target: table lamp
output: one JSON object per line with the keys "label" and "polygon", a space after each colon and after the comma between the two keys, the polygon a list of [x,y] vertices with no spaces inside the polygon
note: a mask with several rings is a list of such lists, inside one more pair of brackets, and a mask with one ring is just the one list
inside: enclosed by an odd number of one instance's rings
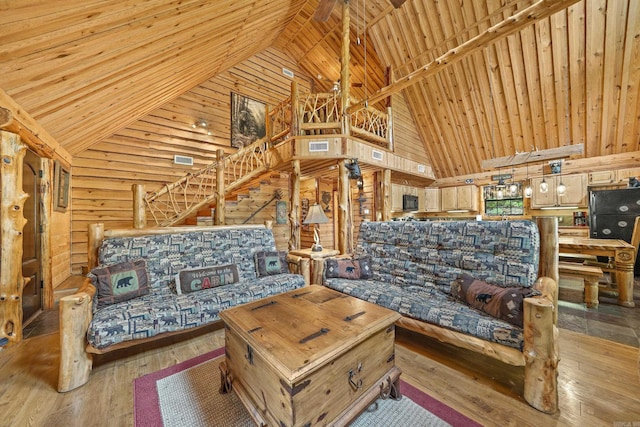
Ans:
{"label": "table lamp", "polygon": [[318,228],[318,224],[321,224],[329,222],[329,220],[325,214],[320,204],[315,203],[310,209],[307,215],[303,221],[303,225],[312,224],[314,228],[314,239],[315,243],[312,247],[312,252],[319,252],[323,250],[322,245],[321,247]]}

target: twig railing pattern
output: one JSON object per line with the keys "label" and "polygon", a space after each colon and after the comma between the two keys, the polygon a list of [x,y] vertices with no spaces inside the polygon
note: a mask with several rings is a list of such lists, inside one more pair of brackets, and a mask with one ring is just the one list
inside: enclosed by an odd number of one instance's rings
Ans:
{"label": "twig railing pattern", "polygon": [[302,96],[300,100],[301,110],[301,129],[307,130],[322,129],[326,129],[328,125],[335,128],[341,129],[341,100],[338,92],[331,92],[327,93],[310,93]]}
{"label": "twig railing pattern", "polygon": [[350,118],[350,122],[351,132],[356,135],[364,137],[371,140],[382,147],[389,148],[390,138],[390,115],[370,106],[367,106],[351,113]]}
{"label": "twig railing pattern", "polygon": [[291,130],[292,108],[291,96],[289,96],[268,112],[268,130],[269,140],[272,144],[280,141],[286,138],[286,136],[290,134]]}
{"label": "twig railing pattern", "polygon": [[225,192],[231,191],[239,185],[256,175],[266,170],[269,166],[267,145],[264,140],[259,140],[223,159],[219,159],[196,172],[188,174],[174,183],[168,184],[158,191],[147,193],[145,200],[147,208],[158,226],[168,226],[179,222],[216,198],[217,182],[216,176],[218,167],[224,168],[224,186]]}

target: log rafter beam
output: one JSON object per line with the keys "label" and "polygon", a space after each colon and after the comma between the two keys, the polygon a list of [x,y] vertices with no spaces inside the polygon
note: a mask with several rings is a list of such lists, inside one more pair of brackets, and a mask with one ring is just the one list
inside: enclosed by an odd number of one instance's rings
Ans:
{"label": "log rafter beam", "polygon": [[40,156],[52,159],[58,160],[68,167],[72,165],[72,156],[30,115],[5,92],[0,88],[0,130],[4,130],[19,135],[22,141],[33,151]]}
{"label": "log rafter beam", "polygon": [[561,158],[568,157],[572,155],[584,154],[584,143],[571,145],[542,150],[519,153],[512,155],[482,161],[482,169],[494,169],[507,166],[511,166]]}
{"label": "log rafter beam", "polygon": [[415,84],[428,77],[438,73],[448,66],[459,61],[472,54],[506,37],[519,31],[536,22],[546,18],[578,2],[580,0],[539,0],[528,7],[477,35],[456,47],[449,50],[439,57],[387,86],[383,87],[367,99],[352,105],[346,110],[349,114],[370,104],[372,105]]}

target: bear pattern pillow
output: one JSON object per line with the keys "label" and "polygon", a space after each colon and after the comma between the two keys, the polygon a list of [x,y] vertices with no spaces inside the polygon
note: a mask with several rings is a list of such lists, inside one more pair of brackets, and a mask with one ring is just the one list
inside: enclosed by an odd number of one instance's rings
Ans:
{"label": "bear pattern pillow", "polygon": [[239,279],[239,274],[237,264],[225,264],[227,265],[201,267],[197,268],[183,269],[175,276],[176,290],[177,294],[189,293],[205,289],[213,288],[229,284],[237,283]]}
{"label": "bear pattern pillow", "polygon": [[140,259],[135,261],[97,267],[91,270],[91,278],[93,283],[97,290],[97,308],[99,309],[112,304],[132,299],[149,293],[149,286],[145,260]]}
{"label": "bear pattern pillow", "polygon": [[367,279],[371,277],[371,272],[370,263],[368,258],[354,259],[350,259],[330,258],[326,260],[325,275],[328,278],[364,279]]}
{"label": "bear pattern pillow", "polygon": [[287,252],[283,251],[275,251],[271,252],[265,251],[261,251],[255,253],[255,263],[258,277],[280,274],[289,272],[288,268],[288,264],[286,260]]}
{"label": "bear pattern pillow", "polygon": [[523,328],[523,302],[525,298],[540,294],[535,290],[530,288],[516,287],[507,287],[505,288],[490,284],[466,274],[462,274],[452,286],[452,294],[469,305],[486,313],[492,316]]}

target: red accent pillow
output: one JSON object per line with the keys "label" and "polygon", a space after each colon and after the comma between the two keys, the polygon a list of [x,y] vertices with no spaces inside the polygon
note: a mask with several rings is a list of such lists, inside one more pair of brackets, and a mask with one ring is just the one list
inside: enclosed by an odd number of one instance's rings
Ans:
{"label": "red accent pillow", "polygon": [[530,288],[516,287],[502,287],[487,283],[481,280],[475,278],[467,274],[463,274],[454,283],[452,294],[472,307],[480,310],[494,317],[523,328],[523,304],[524,298],[530,297],[539,294],[536,290]]}

